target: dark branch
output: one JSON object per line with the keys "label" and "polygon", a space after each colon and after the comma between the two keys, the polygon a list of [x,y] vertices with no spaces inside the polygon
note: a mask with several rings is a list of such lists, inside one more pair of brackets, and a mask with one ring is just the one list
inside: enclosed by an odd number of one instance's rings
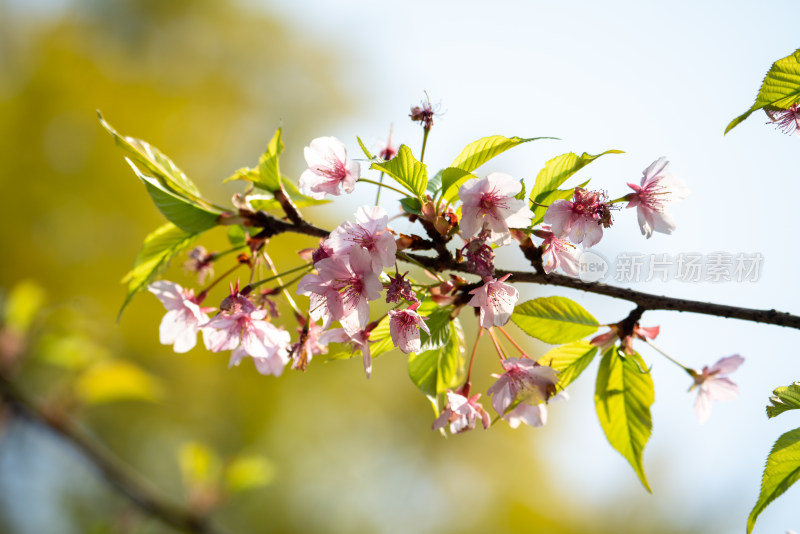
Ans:
{"label": "dark branch", "polygon": [[56,417],[48,414],[40,409],[32,402],[10,381],[0,375],[0,398],[4,399],[15,411],[48,428],[77,449],[90,463],[94,465],[111,484],[143,511],[182,531],[200,534],[216,534],[221,532],[211,524],[207,518],[163,501],[137,481],[129,471],[110,453],[78,429],[73,423],[63,416]]}

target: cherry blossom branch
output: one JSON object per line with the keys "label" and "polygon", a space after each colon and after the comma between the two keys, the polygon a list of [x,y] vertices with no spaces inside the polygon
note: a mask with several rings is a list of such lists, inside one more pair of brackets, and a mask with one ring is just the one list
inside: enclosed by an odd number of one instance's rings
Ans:
{"label": "cherry blossom branch", "polygon": [[[528,237],[519,244],[522,252],[535,268],[536,272],[508,270],[496,270],[496,277],[500,277],[510,273],[512,281],[564,287],[629,301],[635,304],[643,311],[662,310],[684,312],[728,318],[800,329],[800,316],[774,310],[763,310],[656,295],[635,290],[596,282],[584,282],[579,279],[556,273],[545,274],[542,265],[541,253]],[[251,225],[262,228],[259,237],[268,237],[285,232],[293,232],[326,239],[330,232],[309,223],[301,218],[293,224],[276,218],[262,211],[253,213],[240,212],[240,216],[245,218]],[[457,262],[446,248],[444,241],[433,228],[426,228],[439,255],[434,256],[406,253],[407,259],[434,272],[440,272],[446,270],[472,274],[465,264]]]}
{"label": "cherry blossom branch", "polygon": [[164,501],[134,478],[133,474],[115,457],[98,443],[90,438],[72,422],[62,414],[50,414],[38,407],[9,380],[0,374],[0,397],[8,403],[18,413],[46,427],[74,447],[93,465],[100,471],[107,481],[141,510],[182,531],[200,534],[219,534],[223,532],[211,524],[208,518],[194,512]]}
{"label": "cherry blossom branch", "polygon": [[[498,278],[510,273],[510,281],[565,287],[602,295],[635,303],[642,311],[663,310],[693,313],[748,321],[800,329],[800,316],[774,310],[761,310],[657,295],[596,282],[584,282],[579,279],[555,273],[543,274],[533,272],[506,270],[497,270],[495,274]],[[449,264],[443,264],[442,258],[435,258],[414,254],[407,255],[428,268],[443,269],[466,273],[470,273],[465,264],[460,264],[451,259]]]}

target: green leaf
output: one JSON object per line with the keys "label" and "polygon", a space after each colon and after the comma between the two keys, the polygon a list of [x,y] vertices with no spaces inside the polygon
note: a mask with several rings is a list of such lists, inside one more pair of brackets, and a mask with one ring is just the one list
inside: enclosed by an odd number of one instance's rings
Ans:
{"label": "green leaf", "polygon": [[572,342],[587,336],[597,331],[598,323],[596,319],[577,303],[564,297],[554,296],[534,299],[517,306],[512,314],[511,319],[517,326],[529,335],[550,344],[560,344]]}
{"label": "green leaf", "polygon": [[433,177],[429,179],[426,189],[426,191],[432,195],[434,195],[441,189],[442,185],[442,177],[444,170],[439,170]]}
{"label": "green leaf", "polygon": [[755,111],[760,109],[777,110],[787,109],[800,100],[800,48],[792,54],[775,62],[767,73],[752,107],[744,113],[730,122],[726,128],[725,134],[749,117]]}
{"label": "green leaf", "polygon": [[463,169],[449,167],[442,172],[442,189],[443,193],[442,197],[446,202],[450,203],[458,198],[458,191],[461,185],[468,180],[474,178],[478,177]]}
{"label": "green leaf", "polygon": [[217,225],[217,218],[222,212],[214,209],[205,207],[177,194],[163,186],[159,181],[142,173],[132,161],[126,158],[136,174],[142,181],[159,211],[171,222],[186,232],[193,233],[201,232]]}
{"label": "green leaf", "polygon": [[646,478],[643,463],[643,451],[651,434],[652,426],[650,407],[654,401],[654,387],[651,375],[641,371],[647,367],[637,353],[622,358],[617,352],[616,347],[612,347],[604,354],[599,367],[596,383],[595,404],[600,423],[609,442],[630,464],[647,490],[652,492]]}
{"label": "green leaf", "polygon": [[126,274],[122,281],[127,284],[127,294],[124,302],[119,312],[118,319],[134,294],[143,289],[167,268],[171,259],[191,246],[199,235],[198,233],[187,233],[169,222],[148,235],[145,239],[143,245],[136,258],[132,270]]}
{"label": "green leaf", "polygon": [[413,214],[418,216],[422,216],[421,207],[422,209],[422,204],[419,198],[415,197],[407,197],[400,199],[401,206],[406,213]]}
{"label": "green leaf", "polygon": [[[294,205],[298,208],[327,204],[332,201],[323,199],[313,199],[302,194],[294,183],[285,176],[283,176],[282,183],[284,190]],[[255,194],[247,197],[249,203],[257,210],[282,210],[282,206],[278,200],[274,198],[273,192],[267,192],[263,195]]]}
{"label": "green leaf", "polygon": [[365,155],[368,160],[372,160],[376,159],[369,151],[366,147],[362,140],[357,135],[357,140],[360,147],[362,151]]}
{"label": "green leaf", "polygon": [[232,181],[239,180],[253,182],[257,182],[260,178],[260,174],[257,168],[244,167],[239,169],[231,176],[223,180],[223,183],[227,183]]}
{"label": "green leaf", "polygon": [[[543,221],[543,219],[548,207],[554,202],[561,199],[566,200],[571,199],[574,195],[575,188],[571,188],[569,189],[557,189],[545,194],[538,203],[542,205],[534,205],[532,208],[534,215],[531,226],[535,226]],[[585,187],[591,180],[586,180],[577,187]]]}
{"label": "green leaf", "polygon": [[260,179],[254,184],[259,187],[273,193],[281,189],[281,176],[279,168],[279,157],[285,148],[282,139],[282,130],[280,127],[276,132],[268,145],[267,149],[260,159],[258,169]]}
{"label": "green leaf", "polygon": [[515,137],[509,138],[499,135],[495,135],[480,139],[471,143],[465,147],[452,163],[450,167],[462,169],[468,172],[471,172],[499,154],[526,142],[542,139],[557,139],[550,137],[526,138]]}
{"label": "green leaf", "polygon": [[227,237],[232,247],[237,248],[242,248],[246,246],[247,239],[247,235],[246,231],[244,227],[240,225],[232,225],[227,228]]}
{"label": "green leaf", "polygon": [[392,177],[412,193],[421,199],[424,199],[426,188],[428,183],[426,165],[416,160],[411,151],[406,145],[401,145],[396,156],[388,162],[373,163],[370,168],[385,172]]}
{"label": "green leaf", "polygon": [[146,169],[166,188],[200,203],[207,203],[203,200],[199,191],[193,182],[166,156],[155,147],[142,140],[120,135],[110,124],[106,122],[98,110],[98,118],[100,123],[113,137],[118,145],[130,153],[131,159]]}
{"label": "green leaf", "polygon": [[598,348],[587,341],[581,340],[575,342],[556,347],[552,349],[539,358],[538,363],[549,366],[558,371],[559,373],[557,388],[561,390],[565,389],[568,385],[575,381],[591,362],[597,353]]}
{"label": "green leaf", "polygon": [[390,329],[390,317],[386,314],[370,334],[370,340],[374,342],[370,346],[370,351],[372,358],[375,358],[394,349],[395,346],[391,338]]}
{"label": "green leaf", "polygon": [[447,337],[444,345],[439,348],[409,355],[408,369],[411,380],[419,389],[429,397],[433,398],[449,389],[457,387],[460,383],[460,371],[463,366],[464,345],[463,332],[459,321],[456,317],[446,326]]}
{"label": "green leaf", "polygon": [[761,490],[758,500],[748,518],[747,525],[747,533],[750,534],[760,513],[774,500],[780,496],[792,486],[800,477],[800,427],[784,434],[777,440],[768,456],[762,479]]}
{"label": "green leaf", "polygon": [[596,155],[591,155],[584,152],[580,157],[572,152],[560,155],[548,161],[545,166],[538,174],[534,186],[531,191],[530,196],[531,201],[542,204],[546,204],[545,199],[548,194],[559,187],[569,178],[581,169],[598,158],[606,154],[619,154],[624,152],[617,150],[608,150],[604,152]]}
{"label": "green leaf", "polygon": [[421,331],[421,347],[420,352],[436,349],[443,347],[447,342],[451,333],[449,327],[451,320],[450,315],[452,311],[452,307],[441,306],[431,300],[425,300],[416,311],[420,316],[428,318],[425,323],[431,334]]}
{"label": "green leaf", "polygon": [[773,396],[770,397],[771,406],[766,407],[767,414],[770,419],[786,411],[794,409],[800,409],[800,382],[795,382],[787,387],[779,387],[773,391]]}

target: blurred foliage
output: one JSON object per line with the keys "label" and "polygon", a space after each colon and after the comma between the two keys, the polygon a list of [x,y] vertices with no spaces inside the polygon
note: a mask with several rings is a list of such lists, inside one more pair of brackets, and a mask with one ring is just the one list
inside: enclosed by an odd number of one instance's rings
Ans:
{"label": "blurred foliage", "polygon": [[[446,439],[429,430],[433,414],[407,376],[407,361],[396,352],[382,358],[371,381],[364,380],[360,361],[313,362],[306,373],[288,372],[281,379],[259,376],[249,364],[228,371],[227,356],[199,350],[179,355],[158,344],[158,323],[164,312],[156,299],[144,294],[133,302],[119,326],[113,321],[126,292],[118,280],[129,270],[144,237],[164,221],[96,118],[96,108],[125,133],[146,140],[170,155],[210,198],[221,203],[242,184],[218,184],[244,165],[255,165],[276,128],[281,126],[286,149],[281,169],[295,177],[302,169],[302,147],[314,136],[334,134],[323,126],[354,110],[355,95],[345,95],[338,73],[346,59],[337,56],[335,47],[288,27],[259,10],[216,0],[92,0],[70,5],[0,2],[0,134],[5,152],[0,161],[0,180],[6,225],[0,236],[2,307],[0,331],[2,369],[51,411],[69,413],[167,499],[187,505],[215,508],[215,518],[231,532],[654,532],[691,531],[685,526],[670,528],[671,510],[636,515],[635,507],[611,520],[604,510],[577,509],[569,496],[551,490],[546,459],[537,455],[537,431],[500,429]],[[86,466],[78,454],[40,430],[0,417],[0,532],[162,533],[172,530],[141,514]],[[314,245],[314,239],[278,235],[269,246],[279,270],[291,265],[297,249]],[[475,368],[476,388],[486,388],[492,369],[479,363]],[[226,248],[226,232],[219,228],[205,246]],[[167,275],[182,284],[192,285],[176,261]],[[214,492],[237,493],[225,500]]]}

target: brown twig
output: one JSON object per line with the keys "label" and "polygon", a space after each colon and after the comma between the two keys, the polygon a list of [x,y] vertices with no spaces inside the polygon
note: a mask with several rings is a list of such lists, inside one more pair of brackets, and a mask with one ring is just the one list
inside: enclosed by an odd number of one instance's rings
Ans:
{"label": "brown twig", "polygon": [[218,534],[223,532],[211,524],[208,518],[164,501],[139,482],[121,462],[98,443],[89,437],[67,418],[62,415],[57,416],[49,415],[30,400],[8,379],[0,375],[0,396],[18,413],[48,428],[74,447],[93,465],[99,470],[109,483],[114,486],[131,501],[143,511],[182,531],[200,534]]}

